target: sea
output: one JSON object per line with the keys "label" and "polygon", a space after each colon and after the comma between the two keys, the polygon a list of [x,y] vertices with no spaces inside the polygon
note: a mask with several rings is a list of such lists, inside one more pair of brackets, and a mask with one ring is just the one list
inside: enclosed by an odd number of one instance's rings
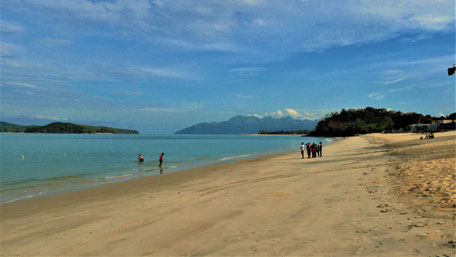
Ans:
{"label": "sea", "polygon": [[[195,167],[293,151],[296,151],[298,159],[301,142],[321,142],[325,145],[331,143],[333,139],[329,138],[318,138],[281,135],[152,135],[96,134],[38,134],[16,133],[0,133],[1,158],[0,163],[0,202],[4,203],[32,197],[37,197],[64,192],[82,189],[144,176],[158,175],[162,173],[179,172]],[[161,153],[165,154],[162,169],[158,168],[158,160]],[[145,161],[140,165],[137,160],[139,153],[143,156]]]}

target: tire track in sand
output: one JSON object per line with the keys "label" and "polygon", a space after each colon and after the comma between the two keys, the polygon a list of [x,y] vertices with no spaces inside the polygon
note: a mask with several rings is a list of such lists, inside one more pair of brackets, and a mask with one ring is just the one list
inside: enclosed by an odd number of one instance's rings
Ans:
{"label": "tire track in sand", "polygon": [[213,187],[200,190],[199,191],[199,192],[204,192],[198,196],[200,197],[207,196],[207,195],[231,188],[243,185],[261,182],[278,179],[293,177],[301,175],[300,173],[291,173],[287,174],[282,174],[271,176],[261,177],[249,179],[241,180]]}

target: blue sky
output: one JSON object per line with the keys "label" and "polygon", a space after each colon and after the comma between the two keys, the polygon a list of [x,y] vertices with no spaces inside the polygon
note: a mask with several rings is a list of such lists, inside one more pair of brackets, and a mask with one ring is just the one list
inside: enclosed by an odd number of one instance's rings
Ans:
{"label": "blue sky", "polygon": [[455,79],[446,75],[446,69],[455,63],[455,4],[453,0],[416,1],[334,1],[304,0],[277,1],[269,0],[182,1],[134,0],[129,1],[49,0],[2,0],[1,15],[1,120],[26,124],[44,124],[56,120],[136,129],[144,133],[170,133],[199,122],[226,120],[235,115],[290,116],[301,119],[318,119],[328,113],[346,108],[374,107],[436,115],[447,115],[455,111]]}

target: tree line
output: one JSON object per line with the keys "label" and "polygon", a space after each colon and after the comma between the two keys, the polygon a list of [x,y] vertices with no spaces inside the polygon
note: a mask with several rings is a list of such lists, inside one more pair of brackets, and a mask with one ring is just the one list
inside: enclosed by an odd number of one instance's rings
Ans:
{"label": "tree line", "polygon": [[[328,115],[318,123],[314,131],[310,132],[308,136],[352,136],[358,134],[362,134],[380,132],[390,132],[394,130],[405,129],[410,125],[418,123],[422,115],[414,112],[410,113],[405,113],[398,111],[383,109],[378,109],[371,107],[366,107],[368,108],[342,110],[339,112],[334,112]],[[456,113],[452,114],[442,118],[455,119]],[[421,123],[426,124],[431,123],[431,120],[421,119]],[[423,116],[432,119],[439,119],[439,117],[434,117],[427,115]]]}

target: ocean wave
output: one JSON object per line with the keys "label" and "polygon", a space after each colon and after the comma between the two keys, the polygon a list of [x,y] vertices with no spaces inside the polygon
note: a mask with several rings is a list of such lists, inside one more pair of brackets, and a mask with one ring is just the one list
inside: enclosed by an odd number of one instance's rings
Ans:
{"label": "ocean wave", "polygon": [[250,156],[252,156],[252,154],[244,154],[246,155],[242,155],[227,157],[225,157],[218,159],[215,161],[213,162],[218,162],[230,160],[236,159],[243,158]]}
{"label": "ocean wave", "polygon": [[114,176],[109,176],[105,177],[106,180],[120,178],[131,176],[134,174],[132,173],[127,173],[129,174],[125,174]]}
{"label": "ocean wave", "polygon": [[45,178],[33,178],[27,179],[15,180],[7,182],[2,182],[1,185],[4,186],[12,186],[24,184],[41,182],[54,181],[58,181],[83,177],[91,174],[84,174],[80,173],[82,174],[77,174],[64,176],[60,176]]}

